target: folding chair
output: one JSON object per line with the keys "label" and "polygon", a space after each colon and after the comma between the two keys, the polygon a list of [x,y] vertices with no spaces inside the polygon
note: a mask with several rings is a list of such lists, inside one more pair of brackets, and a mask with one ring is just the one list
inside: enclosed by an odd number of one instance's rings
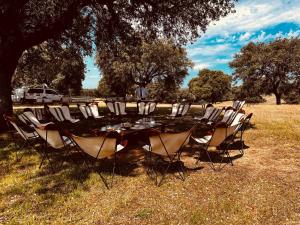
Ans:
{"label": "folding chair", "polygon": [[[34,128],[36,132],[44,141],[44,149],[42,149],[42,157],[41,162],[39,168],[41,168],[45,160],[47,159],[50,164],[52,170],[53,170],[52,163],[49,156],[49,153],[55,153],[55,151],[49,151],[49,148],[52,148],[54,150],[63,150],[58,152],[59,154],[59,158],[63,159],[66,155],[66,153],[70,153],[70,147],[76,146],[75,145],[72,140],[68,137],[63,135],[59,128],[54,124],[49,124],[43,127],[38,127]],[[61,160],[61,165],[63,165],[64,160]]]}
{"label": "folding chair", "polygon": [[[220,126],[216,126],[211,133],[199,138],[192,136],[191,138],[199,144],[205,145],[203,149],[208,157],[208,158],[210,162],[209,164],[211,168],[215,171],[219,171],[225,166],[229,163],[233,166],[233,163],[228,150],[228,143],[224,141],[229,137],[235,134],[235,132],[238,128],[243,120],[242,114],[239,121],[237,121],[237,118],[234,124],[233,122],[232,125],[228,127],[227,126],[223,124]],[[220,156],[221,156],[221,160],[219,164],[219,167],[217,168],[211,157],[209,149],[209,148],[213,147],[216,149],[216,153]],[[230,161],[228,162],[222,166],[223,160],[225,159],[224,155],[226,155],[226,158]],[[200,160],[200,151],[199,153],[199,157],[196,163]],[[224,147],[225,148],[220,148],[222,143]]]}
{"label": "folding chair", "polygon": [[216,108],[209,104],[205,111],[204,115],[201,117],[196,117],[193,119],[200,120],[201,123],[205,123],[211,125],[217,122],[219,118],[219,117],[224,109],[225,108],[220,109]]}
{"label": "folding chair", "polygon": [[139,100],[137,103],[137,107],[138,115],[141,115],[146,116],[151,114],[155,111],[157,103],[153,101],[145,101]]}
{"label": "folding chair", "polygon": [[31,108],[31,110],[36,118],[40,121],[46,120],[45,119],[46,113],[44,108]]}
{"label": "folding chair", "polygon": [[[8,116],[4,114],[3,116],[5,121],[6,121],[8,127],[13,127],[21,137],[24,141],[24,143],[16,150],[21,149],[22,149],[25,147],[33,147],[33,143],[39,139],[39,135],[33,130],[29,131],[26,131],[19,126],[18,125],[14,119],[13,117]],[[23,157],[23,153],[19,158],[17,153],[16,151],[16,157],[17,161],[21,160],[21,158]],[[16,140],[14,143],[15,143],[16,146]]]}
{"label": "folding chair", "polygon": [[[178,165],[179,163],[179,167],[177,167],[177,172],[179,173],[180,179],[185,180],[184,168],[183,167],[180,158],[182,152],[182,148],[187,144],[188,144],[191,133],[195,126],[193,126],[190,130],[178,133],[161,133],[156,130],[152,130],[149,136],[149,140],[150,144],[142,147],[149,154],[146,158],[148,168],[147,172],[151,179],[151,173],[155,175],[155,185],[160,186],[163,180],[171,165],[174,163]],[[162,172],[160,181],[158,181],[158,175],[155,170],[158,164],[158,161],[154,162],[153,166],[152,159],[152,155],[154,154],[158,156],[164,161],[162,162],[167,162],[167,165]]]}
{"label": "folding chair", "polygon": [[50,123],[52,123],[53,122],[45,123],[41,123],[36,117],[30,108],[25,108],[23,111],[23,113],[18,115],[18,117],[20,120],[21,121],[25,124],[32,127],[32,128],[35,127],[44,126]]}
{"label": "folding chair", "polygon": [[117,116],[127,115],[126,110],[125,112],[126,106],[126,102],[114,101],[110,101],[106,100],[105,102],[110,112]]}
{"label": "folding chair", "polygon": [[99,171],[99,174],[103,182],[107,188],[108,188],[112,187],[114,178],[117,158],[117,153],[118,153],[125,148],[125,146],[121,144],[117,144],[118,134],[115,132],[109,132],[105,134],[106,135],[95,137],[81,137],[71,134],[70,138],[71,137],[73,141],[83,152],[92,157],[95,159],[102,159],[109,158],[113,156],[114,157],[113,166],[111,173],[111,179],[110,186],[107,181],[101,173]]}
{"label": "folding chair", "polygon": [[69,107],[65,105],[63,105],[62,107],[61,105],[61,110],[65,119],[66,120],[72,123],[76,123],[80,121],[79,119],[75,119],[71,117],[71,115]]}
{"label": "folding chair", "polygon": [[69,107],[67,106],[62,106],[60,107],[49,107],[49,111],[52,116],[58,121],[61,122],[68,121],[72,123],[75,123],[79,121],[79,119],[75,119],[71,117]]}
{"label": "folding chair", "polygon": [[220,123],[225,123],[223,124],[230,125],[232,123],[239,111],[234,109],[233,107],[227,107],[225,110],[222,120],[221,119]]}
{"label": "folding chair", "polygon": [[178,117],[185,116],[190,108],[191,104],[191,103],[186,102],[182,102],[180,103],[176,103],[172,104],[172,111],[170,116],[173,117]]}
{"label": "folding chair", "polygon": [[[241,144],[239,151],[243,156],[244,152],[244,148],[243,135],[244,132],[250,124],[250,121],[253,115],[253,113],[251,113],[246,116],[241,117],[240,121],[243,121],[239,123],[238,124],[238,125],[233,134],[234,135],[229,136],[225,142],[230,145],[231,144],[235,141],[236,138],[238,138]],[[236,120],[238,120],[240,114],[238,114],[232,124],[234,125],[236,124]]]}
{"label": "folding chair", "polygon": [[96,103],[92,103],[88,104],[83,104],[85,105],[81,104],[81,105],[79,104],[77,105],[78,107],[85,119],[91,118],[98,119],[102,118],[105,116],[100,116],[99,113],[98,108],[98,104]]}
{"label": "folding chair", "polygon": [[232,106],[235,110],[239,111],[238,110],[242,109],[245,103],[245,101],[241,101],[237,100],[233,102],[233,106]]}

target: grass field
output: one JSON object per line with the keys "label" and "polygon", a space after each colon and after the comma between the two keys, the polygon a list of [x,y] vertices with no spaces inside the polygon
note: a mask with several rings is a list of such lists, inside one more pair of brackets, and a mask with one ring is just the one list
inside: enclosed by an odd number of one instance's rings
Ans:
{"label": "grass field", "polygon": [[[146,174],[143,168],[143,157],[126,158],[124,165],[129,171],[126,175],[117,175],[114,187],[110,191],[106,189],[97,173],[68,163],[62,169],[53,174],[46,168],[38,169],[39,159],[37,154],[33,150],[28,152],[19,163],[15,161],[14,144],[15,140],[7,140],[3,134],[0,145],[0,224],[221,224],[268,224],[277,225],[281,224],[294,225],[300,224],[300,106],[292,105],[279,105],[264,104],[244,107],[247,113],[253,112],[252,129],[246,131],[244,137],[247,148],[243,157],[235,157],[234,166],[227,166],[220,172],[213,172],[205,162],[195,165],[195,159],[190,156],[183,157],[188,173],[185,183],[169,175],[165,183],[161,187],[156,187]],[[196,145],[191,142],[190,148],[197,149]],[[199,109],[193,108],[192,113],[197,114]],[[216,106],[226,105],[231,103],[224,103]],[[233,151],[232,155],[238,154]]]}

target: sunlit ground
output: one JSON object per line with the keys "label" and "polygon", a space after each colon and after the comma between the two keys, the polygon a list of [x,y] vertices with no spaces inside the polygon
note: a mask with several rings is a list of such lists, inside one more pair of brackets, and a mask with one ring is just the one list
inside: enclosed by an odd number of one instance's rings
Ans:
{"label": "sunlit ground", "polygon": [[[244,156],[240,157],[238,151],[230,151],[231,155],[235,156],[234,166],[227,166],[220,172],[213,172],[206,162],[195,165],[193,151],[199,148],[192,141],[189,148],[185,149],[185,154],[183,158],[187,171],[187,177],[184,182],[169,174],[162,186],[156,187],[146,174],[144,167],[144,156],[134,145],[128,152],[132,154],[125,155],[121,161],[113,188],[109,190],[105,187],[96,171],[87,169],[83,166],[73,162],[65,163],[62,168],[52,172],[47,165],[39,169],[39,157],[34,150],[23,149],[17,153],[26,152],[20,162],[16,161],[14,140],[9,139],[9,136],[2,135],[0,146],[0,224],[236,224],[300,224],[300,106],[292,105],[282,105],[265,104],[245,106],[246,113],[253,112],[252,129],[246,131],[244,138],[246,147]],[[168,114],[168,108],[159,108],[158,114]],[[189,115],[196,115],[200,113],[199,108],[193,108]],[[81,128],[88,130],[87,126],[82,125],[72,131],[79,132]]]}

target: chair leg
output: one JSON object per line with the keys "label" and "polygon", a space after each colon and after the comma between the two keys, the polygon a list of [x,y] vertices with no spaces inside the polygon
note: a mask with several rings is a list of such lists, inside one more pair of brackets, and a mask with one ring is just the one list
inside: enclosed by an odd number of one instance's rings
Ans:
{"label": "chair leg", "polygon": [[[24,143],[17,148],[17,145],[15,141],[15,147],[16,151],[15,149],[16,162],[20,162],[24,155],[24,151],[23,153],[19,153],[18,155],[18,151],[29,145],[28,141],[25,141]],[[19,156],[20,154],[20,158]]]}
{"label": "chair leg", "polygon": [[241,148],[239,150],[242,155],[244,155],[244,144],[242,136],[242,133],[240,138]]}
{"label": "chair leg", "polygon": [[112,167],[111,181],[110,187],[112,188],[115,174],[116,162],[117,164],[116,160],[117,162],[116,156],[117,158],[117,154],[115,152],[114,156],[113,169]]}
{"label": "chair leg", "polygon": [[146,158],[147,166],[147,173],[150,178],[150,179],[155,180],[155,184],[157,184],[157,174],[155,170],[154,169],[154,168],[152,160],[152,153],[150,152],[148,152],[146,156],[147,160]]}
{"label": "chair leg", "polygon": [[181,162],[179,153],[177,159],[176,163],[180,164],[179,165],[179,167],[177,169],[181,180],[184,181],[185,181],[185,170],[183,164],[183,162]]}
{"label": "chair leg", "polygon": [[168,164],[166,168],[162,173],[162,176],[159,182],[157,182],[157,186],[159,186],[163,183],[162,182],[164,179],[168,170],[169,170],[170,166],[172,162],[171,160],[169,163],[168,161]]}
{"label": "chair leg", "polygon": [[[175,155],[171,158],[169,158],[170,160],[168,163],[167,167],[165,169],[162,173],[162,176],[160,180],[157,184],[157,186],[160,186],[161,185],[163,180],[164,180],[166,176],[166,172],[167,173],[169,169],[172,164],[173,162],[174,164],[174,159],[177,157],[175,156],[179,157],[179,154],[178,156],[176,155]],[[175,161],[178,162],[178,159]],[[183,177],[185,175],[183,174],[182,174]],[[179,170],[178,171],[180,174]],[[181,178],[181,174],[180,176]],[[183,179],[184,181],[184,178]]]}
{"label": "chair leg", "polygon": [[205,149],[205,151],[208,157],[210,162],[209,161],[209,165],[215,172],[216,170],[216,169],[213,161],[208,151],[208,149]]}

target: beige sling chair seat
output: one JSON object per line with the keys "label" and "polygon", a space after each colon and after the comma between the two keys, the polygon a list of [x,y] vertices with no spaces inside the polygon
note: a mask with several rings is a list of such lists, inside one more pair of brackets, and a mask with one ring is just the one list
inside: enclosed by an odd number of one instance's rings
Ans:
{"label": "beige sling chair seat", "polygon": [[[180,157],[182,152],[183,147],[188,144],[191,133],[195,126],[193,126],[190,130],[178,133],[161,133],[156,130],[152,130],[149,135],[149,144],[142,147],[148,153],[146,159],[148,167],[147,172],[151,179],[154,173],[155,185],[160,186],[165,176],[169,169],[172,164],[177,164],[177,171],[181,179],[183,180],[185,179],[184,170]],[[167,165],[162,172],[160,182],[158,179],[158,175],[156,171],[157,166],[159,161],[157,160],[153,163],[152,156],[154,155],[159,156]]]}
{"label": "beige sling chair seat", "polygon": [[99,171],[99,174],[103,182],[107,188],[112,187],[115,173],[117,154],[125,148],[125,146],[121,144],[117,144],[118,138],[119,135],[115,132],[108,132],[104,134],[105,135],[94,137],[82,137],[71,134],[70,136],[75,144],[85,153],[95,159],[103,159],[107,158],[109,159],[113,157],[114,159],[113,166],[111,174],[111,181],[109,185],[107,181],[103,176]]}
{"label": "beige sling chair seat", "polygon": [[139,100],[137,103],[138,116],[139,115],[141,115],[146,116],[151,114],[155,111],[157,104],[156,102],[152,101],[145,101]]}
{"label": "beige sling chair seat", "polygon": [[[216,170],[220,170],[227,164],[222,165],[224,159],[225,159],[224,155],[226,155],[228,160],[231,165],[233,165],[233,163],[229,154],[228,147],[229,143],[225,141],[230,137],[234,136],[240,127],[243,123],[245,117],[245,113],[238,113],[234,120],[230,125],[231,126],[226,126],[226,124],[217,124],[213,131],[212,130],[211,134],[205,135],[201,137],[196,137],[192,136],[191,138],[196,142],[205,146],[203,148],[207,155],[210,162],[209,164],[212,169],[216,171]],[[219,163],[219,167],[217,168],[211,157],[209,152],[210,152],[209,148],[214,148],[217,150],[215,151],[220,157],[221,155],[221,162]],[[220,148],[221,144],[225,144],[225,148]],[[197,164],[200,159],[200,154],[197,162]]]}
{"label": "beige sling chair seat", "polygon": [[[27,146],[33,147],[33,143],[37,141],[39,139],[39,135],[34,131],[32,127],[29,127],[28,131],[22,128],[18,125],[16,120],[12,117],[4,114],[3,116],[5,121],[6,121],[7,125],[9,128],[11,127],[17,131],[17,133],[22,139],[24,141],[22,145],[18,146],[20,147],[15,150],[17,150],[23,149],[25,147],[29,147]],[[23,156],[23,154],[19,157],[16,151],[16,157],[17,161],[21,160],[21,159]],[[17,140],[13,137],[13,139],[16,147]],[[11,134],[13,135],[15,134]]]}
{"label": "beige sling chair seat", "polygon": [[92,103],[88,104],[86,104],[82,105],[84,104],[79,105],[78,103],[78,107],[85,119],[91,118],[98,119],[102,118],[105,116],[101,116],[99,115],[98,106],[96,103]]}
{"label": "beige sling chair seat", "polygon": [[[64,162],[63,158],[66,158],[66,154],[67,156],[71,151],[71,147],[75,146],[74,142],[68,137],[62,134],[62,131],[54,124],[49,124],[45,126],[36,127],[34,128],[36,132],[44,141],[43,156],[39,167],[41,168],[41,167],[46,159],[50,164],[52,171],[53,169],[52,164],[49,155],[50,154],[58,153],[58,157],[61,162],[61,166]],[[55,150],[60,150],[58,151],[53,151]],[[57,164],[56,161],[55,164]]]}
{"label": "beige sling chair seat", "polygon": [[191,104],[192,103],[186,102],[182,102],[180,103],[176,103],[172,104],[172,110],[170,116],[171,117],[181,117],[186,115],[190,108]]}

